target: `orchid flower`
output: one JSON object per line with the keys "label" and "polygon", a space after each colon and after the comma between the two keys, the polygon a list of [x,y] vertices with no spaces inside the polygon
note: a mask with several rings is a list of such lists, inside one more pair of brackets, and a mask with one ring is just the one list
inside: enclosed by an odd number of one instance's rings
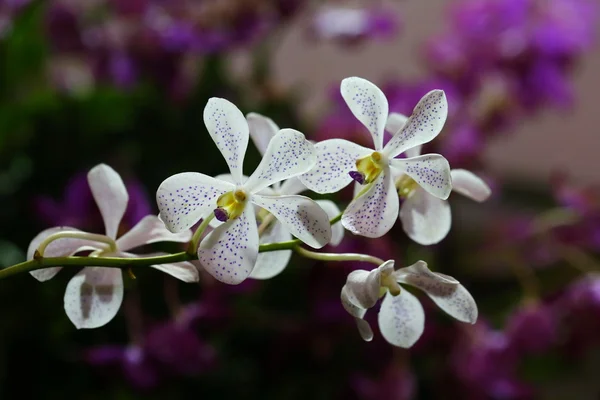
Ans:
{"label": "orchid flower", "polygon": [[[129,198],[127,190],[119,174],[108,165],[100,164],[90,170],[87,177],[89,185],[104,222],[106,244],[88,238],[95,236],[69,227],[55,227],[43,231],[34,238],[28,248],[28,259],[33,259],[36,251],[51,235],[64,232],[73,232],[73,237],[60,237],[46,245],[43,257],[58,257],[69,256],[85,250],[93,251],[90,256],[133,258],[142,257],[129,251],[140,246],[161,241],[188,242],[191,237],[191,231],[187,230],[174,234],[168,231],[157,217],[150,215],[145,217],[128,232],[117,239],[117,232],[127,206]],[[119,268],[95,267],[85,267],[68,282],[64,298],[64,307],[67,315],[77,328],[96,328],[104,325],[114,318],[122,303],[124,291],[122,272]],[[198,281],[198,272],[195,266],[187,261],[181,263],[156,265],[152,266],[185,282]],[[39,281],[49,280],[59,272],[62,267],[54,267],[30,272]]]}
{"label": "orchid flower", "polygon": [[349,204],[342,217],[342,223],[345,228],[356,234],[369,237],[380,237],[389,231],[395,222],[399,207],[399,199],[394,187],[394,174],[404,173],[406,177],[406,186],[419,186],[436,198],[447,199],[452,188],[449,164],[445,158],[438,154],[430,154],[409,158],[394,158],[408,149],[430,141],[438,135],[444,124],[447,114],[447,103],[444,91],[434,90],[426,94],[419,102],[402,128],[383,147],[383,139],[388,113],[388,102],[382,91],[369,81],[356,77],[343,79],[341,86],[341,94],[354,115],[371,133],[374,144],[374,150],[359,145],[343,139],[330,139],[316,144],[317,156],[317,163],[309,172],[301,176],[300,180],[310,189],[319,193],[328,193],[337,192],[354,180],[362,185],[366,185],[362,193]]}
{"label": "orchid flower", "polygon": [[379,327],[383,336],[390,344],[406,348],[410,347],[417,341],[424,331],[424,310],[418,299],[408,291],[401,288],[400,283],[411,285],[422,290],[444,311],[459,321],[473,324],[477,321],[478,310],[474,299],[464,287],[452,277],[439,273],[432,272],[424,261],[420,261],[410,266],[394,271],[394,260],[388,260],[372,271],[357,270],[350,273],[341,292],[342,306],[355,318],[361,337],[366,341],[372,340],[373,333],[368,322],[363,319],[368,309],[374,306],[380,297],[384,297],[378,316]]}
{"label": "orchid flower", "polygon": [[[249,113],[246,117],[249,127],[250,136],[255,146],[261,155],[265,155],[269,143],[280,129],[273,120],[257,113]],[[250,276],[255,279],[269,279],[281,273],[288,264],[292,254],[292,250],[282,250],[259,254],[255,267]],[[284,242],[292,239],[291,233],[279,221],[275,220],[266,228],[260,236],[260,243]],[[297,195],[307,189],[296,176],[281,182],[277,182],[266,189],[270,195]],[[336,217],[340,212],[339,208],[332,200],[314,200],[326,213],[330,220]],[[342,241],[344,234],[344,229],[339,221],[332,226],[332,235],[329,245],[336,246]],[[257,214],[264,224],[268,222],[269,211],[261,208]]]}
{"label": "orchid flower", "polygon": [[[404,174],[400,174],[396,179],[396,186],[399,196],[403,201],[400,207],[399,216],[404,230],[411,239],[422,245],[436,244],[445,238],[451,227],[451,210],[447,201],[433,196],[426,191],[410,182]],[[452,190],[481,203],[491,195],[491,188],[480,178],[471,172],[463,169],[451,169]],[[397,113],[390,113],[386,126],[387,132],[398,132],[406,123],[407,117]],[[421,144],[409,149],[404,153],[409,157],[418,157],[421,152]]]}
{"label": "orchid flower", "polygon": [[204,122],[211,137],[227,162],[234,183],[193,172],[180,173],[166,179],[158,188],[157,201],[161,218],[171,232],[179,232],[189,228],[202,218],[207,218],[211,213],[223,223],[210,232],[202,241],[198,249],[198,258],[203,267],[218,280],[230,284],[238,284],[245,280],[252,272],[258,257],[259,237],[254,208],[246,206],[251,203],[269,211],[292,234],[313,248],[321,248],[331,240],[331,229],[327,215],[319,205],[307,197],[296,195],[268,195],[259,193],[272,184],[306,173],[314,164],[317,156],[314,147],[300,132],[290,129],[282,129],[272,138],[258,167],[248,179],[243,179],[242,165],[249,138],[249,126],[240,110],[233,104],[225,99],[211,98],[204,109]]}

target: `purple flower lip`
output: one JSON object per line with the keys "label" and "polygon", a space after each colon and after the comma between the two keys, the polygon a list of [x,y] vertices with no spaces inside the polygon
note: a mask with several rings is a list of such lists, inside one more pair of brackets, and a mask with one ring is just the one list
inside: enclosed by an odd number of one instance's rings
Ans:
{"label": "purple flower lip", "polygon": [[349,174],[351,178],[357,182],[362,185],[365,183],[365,175],[357,171],[350,171]]}
{"label": "purple flower lip", "polygon": [[214,211],[214,216],[215,214],[216,219],[222,222],[226,222],[229,218],[228,214],[224,209],[220,208],[216,208]]}

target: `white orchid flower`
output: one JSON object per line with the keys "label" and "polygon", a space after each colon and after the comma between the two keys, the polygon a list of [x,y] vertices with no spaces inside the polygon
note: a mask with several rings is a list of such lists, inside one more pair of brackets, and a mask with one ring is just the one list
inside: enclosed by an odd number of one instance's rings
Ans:
{"label": "white orchid flower", "polygon": [[477,306],[472,296],[460,283],[450,276],[430,271],[424,261],[420,261],[410,266],[394,271],[394,260],[388,260],[372,271],[357,270],[350,273],[341,292],[341,300],[344,307],[355,319],[361,336],[366,342],[372,340],[373,333],[368,322],[363,319],[368,309],[374,306],[383,295],[383,299],[378,316],[378,325],[383,336],[390,344],[405,348],[411,347],[423,333],[425,318],[423,308],[418,299],[408,291],[401,288],[400,283],[411,285],[422,290],[445,312],[459,321],[473,324],[477,321],[478,311]]}
{"label": "white orchid flower", "polygon": [[[435,244],[443,240],[450,231],[452,219],[450,206],[447,201],[431,195],[420,187],[412,183],[410,179],[400,172],[395,180],[399,196],[404,200],[400,206],[399,215],[404,230],[411,239],[422,245],[428,245]],[[452,190],[478,202],[486,201],[491,193],[490,187],[480,178],[471,172],[463,169],[451,169]],[[408,119],[403,115],[396,113],[390,113],[386,126],[387,131],[392,133],[401,130]],[[421,152],[421,144],[405,151],[406,157],[418,157]]]}
{"label": "white orchid flower", "polygon": [[[186,230],[176,234],[170,233],[156,216],[146,216],[127,233],[117,238],[118,229],[126,210],[129,198],[126,187],[118,173],[104,163],[89,170],[88,180],[93,196],[104,221],[106,237],[115,242],[114,246],[88,239],[63,237],[50,242],[45,249],[43,257],[60,257],[69,256],[84,250],[93,250],[92,256],[132,258],[143,257],[144,255],[132,254],[130,250],[143,245],[162,241],[187,242],[191,239],[191,231]],[[119,268],[95,267],[85,267],[68,282],[64,298],[64,307],[67,315],[77,328],[96,328],[104,325],[114,318],[122,303],[124,291],[122,272]],[[152,266],[185,282],[198,281],[198,272],[195,266],[187,261],[182,263],[156,265]],[[80,232],[84,238],[87,233],[68,227],[56,227],[45,230],[36,236],[30,244],[28,251],[28,259],[33,259],[35,252],[50,235],[61,232]],[[55,267],[29,272],[40,281],[49,280],[59,272],[62,267]]]}
{"label": "white orchid flower", "polygon": [[189,172],[177,174],[166,179],[157,189],[157,201],[162,220],[171,232],[179,232],[189,228],[202,218],[207,218],[212,211],[218,220],[225,222],[214,229],[204,238],[198,249],[198,258],[203,267],[218,280],[230,284],[239,284],[252,273],[259,253],[259,237],[254,208],[246,205],[251,203],[267,210],[284,225],[289,232],[313,248],[321,248],[331,240],[331,229],[327,215],[314,201],[304,196],[292,195],[272,195],[258,194],[263,190],[277,182],[297,176],[311,169],[316,160],[316,153],[313,145],[307,141],[302,133],[291,129],[282,129],[272,138],[258,167],[246,181],[242,174],[242,165],[249,138],[249,127],[241,111],[233,104],[225,99],[211,98],[204,109],[204,122],[211,137],[227,162],[234,183],[218,179],[199,173]]}
{"label": "white orchid flower", "polygon": [[[283,271],[291,259],[292,251],[288,250],[259,253],[254,270],[249,277],[256,279],[270,279]],[[249,113],[246,117],[249,126],[250,136],[260,154],[264,155],[270,142],[280,129],[273,120],[257,113]],[[262,233],[259,240],[260,244],[288,241],[292,239],[291,234],[281,222],[274,220]],[[282,182],[276,182],[268,188],[271,195],[295,195],[307,190],[297,177],[293,177]],[[330,220],[339,215],[340,211],[338,207],[332,200],[316,200],[317,204],[326,212]],[[336,246],[343,241],[344,229],[339,221],[332,226],[332,236],[329,245]],[[259,210],[258,215],[263,221],[267,222],[268,210]]]}
{"label": "white orchid flower", "polygon": [[380,237],[389,231],[395,223],[399,208],[399,200],[394,185],[394,173],[404,173],[411,184],[419,186],[435,197],[445,199],[449,196],[452,187],[449,164],[445,158],[437,153],[408,158],[394,158],[408,149],[430,141],[438,135],[446,120],[448,108],[445,93],[440,90],[434,90],[426,94],[419,102],[402,128],[383,147],[383,139],[388,113],[388,102],[382,91],[372,83],[362,78],[352,77],[343,80],[341,84],[341,94],[354,115],[371,133],[374,144],[373,150],[343,139],[326,140],[315,145],[317,152],[317,164],[308,172],[299,178],[309,189],[319,193],[337,192],[354,180],[361,184],[368,185],[363,193],[352,201],[345,211],[341,220],[344,227],[354,233],[369,237]]}

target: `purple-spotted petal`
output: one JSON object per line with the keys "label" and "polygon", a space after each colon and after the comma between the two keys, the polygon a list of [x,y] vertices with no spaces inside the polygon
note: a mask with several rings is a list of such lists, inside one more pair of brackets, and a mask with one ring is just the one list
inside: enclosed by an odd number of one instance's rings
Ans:
{"label": "purple-spotted petal", "polygon": [[395,222],[399,207],[399,202],[397,193],[396,193],[391,175],[388,171],[384,171],[373,184],[373,186],[365,193],[351,202],[343,214],[341,221],[344,227],[352,232],[352,233],[372,238],[381,237],[391,229]]}
{"label": "purple-spotted petal", "polygon": [[[326,213],[329,219],[330,220],[338,216],[341,212],[339,208],[333,201],[327,200],[316,200],[316,202]],[[332,246],[337,246],[342,242],[344,235],[345,230],[340,220],[331,226],[332,235],[329,244]]]}
{"label": "purple-spotted petal", "polygon": [[491,194],[491,189],[483,180],[471,172],[463,169],[453,169],[451,172],[453,190],[476,201],[481,202],[485,201]]}
{"label": "purple-spotted petal", "polygon": [[360,158],[372,153],[372,150],[343,139],[331,139],[320,142],[315,145],[315,149],[317,153],[317,161],[314,167],[308,172],[300,177],[301,182],[309,189],[315,192],[323,194],[337,192],[349,184],[352,180],[348,173],[356,169],[356,161]]}
{"label": "purple-spotted petal", "polygon": [[257,113],[249,113],[246,117],[250,132],[250,136],[254,144],[261,155],[265,154],[270,141],[275,135],[279,131],[279,127],[275,124],[273,120]]}
{"label": "purple-spotted petal", "polygon": [[442,90],[433,90],[425,95],[414,108],[413,112],[401,130],[395,133],[391,140],[386,145],[384,151],[390,158],[395,157],[407,150],[418,145],[424,144],[432,140],[439,134],[443,127],[447,117],[448,111],[448,106],[445,94]]}
{"label": "purple-spotted petal", "polygon": [[475,323],[478,315],[478,310],[474,299],[464,286],[459,283],[453,278],[446,275],[432,272],[428,270],[425,263],[421,261],[407,269],[402,269],[396,272],[396,278],[399,283],[405,283],[423,290],[439,307],[451,316],[462,322]]}
{"label": "purple-spotted petal", "polygon": [[383,92],[375,85],[369,81],[358,77],[350,77],[342,80],[340,90],[343,98],[353,114],[371,133],[375,150],[381,150],[383,146],[383,139],[385,127],[388,115],[388,102]]}
{"label": "purple-spotted petal", "polygon": [[162,182],[157,191],[156,197],[161,219],[165,224],[168,230],[174,233],[178,233],[188,229],[201,219],[205,217],[216,208],[217,198],[224,193],[235,189],[234,185],[228,182],[218,180],[203,174],[191,172],[175,174]]}
{"label": "purple-spotted petal", "polygon": [[412,195],[405,200],[400,207],[399,216],[404,230],[409,237],[414,241],[422,245],[430,245],[438,243],[446,237],[451,227],[451,210],[448,202],[431,195],[421,188],[417,188]]}
{"label": "purple-spotted petal", "polygon": [[[269,279],[279,274],[285,269],[292,255],[292,250],[281,250],[278,251],[259,253],[254,269],[250,275],[251,278],[258,279]],[[269,243],[284,242],[292,239],[292,236],[283,224],[276,220],[271,223],[271,224],[260,237],[260,244]]]}
{"label": "purple-spotted petal", "polygon": [[193,233],[189,230],[185,230],[176,234],[170,232],[159,218],[153,215],[148,215],[135,225],[132,229],[115,241],[119,250],[126,251],[143,245],[157,242],[166,241],[185,243],[191,239]]}
{"label": "purple-spotted petal", "polygon": [[408,121],[408,117],[402,114],[392,112],[389,115],[386,123],[385,130],[394,136],[398,132],[405,126],[407,121]]}
{"label": "purple-spotted petal", "polygon": [[398,296],[392,296],[388,291],[384,298],[378,316],[378,323],[382,335],[386,341],[395,346],[406,348],[412,347],[421,336],[424,330],[424,323],[425,317],[423,308],[418,299],[406,290],[402,290]]}
{"label": "purple-spotted petal", "polygon": [[115,240],[120,223],[127,208],[129,198],[127,190],[125,185],[119,174],[109,166],[105,164],[100,164],[90,170],[87,177],[92,194],[104,220],[106,235]]}
{"label": "purple-spotted petal", "polygon": [[363,319],[363,318],[366,313],[366,309],[360,307],[354,304],[351,300],[348,294],[348,290],[345,285],[342,289],[340,297],[342,305],[347,312],[354,317],[359,333],[362,339],[366,341],[371,341],[373,338],[373,333],[371,328],[368,322]]}
{"label": "purple-spotted petal", "polygon": [[218,280],[225,283],[234,285],[243,282],[250,274],[254,268],[258,256],[259,240],[254,211],[251,205],[247,204],[242,214],[237,218],[229,221],[216,228],[203,239],[198,250],[198,258],[205,270]]}
{"label": "purple-spotted petal", "polygon": [[234,178],[236,184],[242,184],[242,171],[244,158],[248,143],[249,137],[249,130],[248,123],[239,109],[232,103],[225,99],[219,98],[210,98],[205,108],[203,116],[206,127],[211,137],[222,154],[229,167],[230,171]]}
{"label": "purple-spotted petal", "polygon": [[393,159],[390,164],[394,168],[406,174],[416,181],[421,187],[434,196],[445,200],[448,198],[452,189],[452,183],[449,163],[444,157],[438,154],[428,154],[420,156],[406,159]]}
{"label": "purple-spotted petal", "polygon": [[271,196],[253,195],[251,202],[265,209],[274,215],[277,220],[283,224],[290,233],[298,238],[308,245],[314,248],[320,248],[326,245],[331,239],[332,234],[328,216],[324,210],[313,200],[307,197],[298,195],[280,196]]}
{"label": "purple-spotted petal", "polygon": [[67,315],[77,329],[101,327],[111,321],[117,313],[122,303],[124,290],[121,270],[117,268],[93,267],[86,267],[74,276],[67,285],[64,297],[64,307]]}
{"label": "purple-spotted petal", "polygon": [[310,170],[317,161],[315,146],[309,142],[302,133],[292,129],[281,129],[273,138],[270,142],[265,154],[257,168],[244,185],[251,193],[256,193],[273,184],[302,174]]}
{"label": "purple-spotted petal", "polygon": [[[92,247],[96,248],[100,247],[97,242],[81,239],[65,238],[61,238],[51,242],[46,248],[44,252],[44,257],[61,257],[70,256],[86,248]],[[43,241],[51,235],[58,232],[73,231],[78,232],[78,229],[67,227],[54,227],[45,230],[40,233],[33,239],[28,248],[27,255],[27,260],[32,260],[35,252]],[[53,267],[32,271],[29,273],[39,281],[43,282],[52,278],[63,268],[61,267]]]}

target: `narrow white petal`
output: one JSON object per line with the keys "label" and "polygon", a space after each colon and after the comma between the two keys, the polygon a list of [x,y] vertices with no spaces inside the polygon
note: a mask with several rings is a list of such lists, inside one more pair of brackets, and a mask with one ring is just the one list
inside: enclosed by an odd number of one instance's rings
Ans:
{"label": "narrow white petal", "polygon": [[449,163],[444,157],[438,154],[427,154],[411,158],[403,159],[393,159],[390,163],[392,167],[397,169],[408,175],[413,179],[424,189],[431,194],[444,200],[448,198],[452,189],[452,183]]}
{"label": "narrow white petal", "polygon": [[[197,282],[199,278],[198,268],[191,262],[181,262],[177,263],[172,263],[152,265],[150,267],[168,274],[186,283]],[[155,253],[139,254],[141,255],[120,251],[114,256],[126,258],[131,258],[150,257],[166,255],[168,254],[159,252]]]}
{"label": "narrow white petal", "polygon": [[244,186],[254,194],[273,184],[302,174],[310,170],[314,165],[316,161],[316,151],[313,144],[306,140],[303,134],[297,131],[290,129],[283,129],[277,133],[269,143],[267,150],[258,167],[250,177]]}
{"label": "narrow white petal", "polygon": [[247,204],[241,216],[225,223],[215,229],[204,238],[198,249],[198,258],[205,270],[218,280],[225,283],[234,285],[243,282],[250,274],[254,268],[258,256],[259,240],[254,211],[251,205]]}
{"label": "narrow white petal", "polygon": [[399,113],[391,112],[388,117],[385,128],[386,131],[393,135],[400,131],[406,124],[408,117]]}
{"label": "narrow white petal", "polygon": [[395,223],[398,212],[399,204],[398,196],[395,190],[391,175],[388,170],[381,174],[366,193],[352,201],[344,212],[341,221],[344,227],[355,234],[373,238],[380,237],[389,231]]}
{"label": "narrow white petal", "polygon": [[418,145],[408,149],[404,152],[406,158],[411,158],[416,157],[421,155],[422,147],[422,145]]}
{"label": "narrow white petal", "polygon": [[[300,181],[299,177],[295,177],[285,180],[278,189],[279,190],[275,189],[277,194],[284,195],[295,195],[307,190],[307,187]],[[267,193],[259,193],[262,194],[269,194]]]}
{"label": "narrow white petal", "polygon": [[427,263],[421,260],[410,266],[402,268],[394,272],[394,275],[399,283],[406,283],[418,287],[423,284],[445,284],[456,285],[460,283],[454,278],[447,275],[431,271],[428,267]]}
{"label": "narrow white petal", "polygon": [[271,196],[253,195],[251,201],[255,204],[267,210],[274,215],[277,220],[283,224],[290,233],[298,238],[308,245],[314,248],[320,248],[326,245],[331,239],[332,232],[328,217],[325,211],[313,200],[307,197],[298,195],[282,196]]}
{"label": "narrow white petal", "polygon": [[345,285],[345,291],[348,301],[358,307],[366,309],[373,307],[379,299],[382,273],[390,273],[394,268],[394,260],[388,260],[377,268],[370,271],[362,270],[356,270],[351,272],[348,276]]}
{"label": "narrow white petal", "polygon": [[442,90],[433,90],[425,95],[419,102],[414,109],[412,114],[406,122],[403,128],[395,133],[391,140],[386,145],[384,151],[390,158],[395,157],[407,150],[418,145],[427,143],[436,137],[441,131],[447,118],[448,110],[447,100],[445,94]]}
{"label": "narrow white petal", "polygon": [[300,180],[309,189],[320,194],[337,192],[346,186],[352,181],[349,172],[356,170],[356,161],[374,151],[343,139],[332,139],[320,142],[315,145],[317,156],[317,161],[314,167],[304,175],[300,176]]}
{"label": "narrow white petal", "polygon": [[485,201],[491,194],[491,189],[483,180],[471,172],[463,169],[453,169],[451,172],[453,190],[476,201],[481,202]]}
{"label": "narrow white petal", "polygon": [[[44,257],[61,257],[70,256],[89,247],[99,248],[98,243],[87,240],[67,238],[61,238],[51,242],[46,248],[44,252]],[[55,233],[69,231],[79,231],[78,229],[69,227],[52,227],[41,232],[33,239],[28,248],[27,255],[27,259],[32,260],[35,252],[46,238]],[[39,281],[42,282],[53,278],[63,267],[52,267],[33,271],[30,271],[30,274]]]}
{"label": "narrow white petal", "polygon": [[73,277],[67,285],[64,297],[64,307],[67,315],[77,329],[86,328],[95,328],[103,326],[112,320],[117,313],[122,303],[124,290],[121,270],[117,268],[91,267],[86,267]]}
{"label": "narrow white petal", "polygon": [[[292,250],[282,250],[278,251],[259,253],[255,267],[249,277],[256,279],[268,279],[272,278],[280,273],[285,269],[291,258],[292,254]],[[284,225],[275,219],[260,237],[260,244],[272,243],[288,241],[292,239],[292,235],[288,231]]]}
{"label": "narrow white petal", "polygon": [[354,317],[359,333],[362,339],[366,341],[371,341],[373,338],[373,333],[371,328],[368,322],[363,319],[363,318],[366,313],[366,309],[360,307],[354,304],[349,298],[346,285],[341,290],[341,299],[342,305],[347,312]]}
{"label": "narrow white petal", "polygon": [[174,233],[178,233],[188,229],[201,219],[205,217],[217,207],[216,203],[219,196],[224,193],[235,189],[234,185],[228,182],[218,180],[203,174],[191,172],[186,172],[171,176],[161,183],[157,191],[156,197],[161,219],[165,224],[168,230]]}
{"label": "narrow white petal", "polygon": [[[333,201],[327,200],[316,200],[316,202],[326,213],[329,219],[330,220],[338,216],[341,212],[338,206]],[[329,244],[332,246],[337,246],[342,242],[344,235],[345,230],[340,220],[331,226],[332,235]]]}
{"label": "narrow white petal", "polygon": [[175,234],[170,232],[159,218],[153,215],[148,215],[141,220],[129,231],[119,238],[116,242],[119,250],[126,251],[147,244],[166,241],[185,243],[191,239],[192,233],[189,229]]}
{"label": "narrow white petal", "polygon": [[475,301],[469,292],[453,278],[446,275],[429,271],[428,273],[414,271],[400,270],[397,273],[397,282],[409,284],[422,290],[443,310],[451,316],[462,322],[475,323],[478,315],[478,310]]}
{"label": "narrow white petal", "polygon": [[115,240],[117,234],[120,222],[126,210],[129,198],[127,190],[125,185],[119,174],[109,166],[105,164],[100,164],[91,169],[87,176],[89,186],[103,218],[106,231],[106,235]]}
{"label": "narrow white petal", "polygon": [[418,299],[406,290],[402,290],[400,294],[396,296],[392,296],[388,291],[384,297],[378,317],[378,322],[382,336],[391,344],[403,348],[408,348],[414,345],[416,341],[420,338],[424,330],[425,317],[423,308]]}
{"label": "narrow white petal", "polygon": [[421,188],[417,188],[414,193],[401,204],[399,216],[404,230],[409,237],[414,241],[422,245],[430,245],[438,243],[447,236],[451,226],[451,210],[448,202],[431,195]]}
{"label": "narrow white petal", "polygon": [[381,150],[383,146],[383,137],[386,123],[388,116],[388,102],[383,92],[375,85],[369,81],[358,77],[350,77],[343,80],[342,81],[340,90],[341,94],[354,116],[368,129],[372,136],[375,150]]}
{"label": "narrow white petal", "polygon": [[279,131],[279,127],[275,124],[273,120],[257,113],[250,113],[245,116],[250,130],[250,136],[254,144],[261,155],[264,155],[268,147],[269,142],[275,135]]}
{"label": "narrow white petal", "polygon": [[210,98],[205,108],[203,116],[206,127],[211,137],[222,154],[229,167],[230,171],[234,178],[236,184],[242,184],[242,172],[244,157],[247,148],[249,137],[249,130],[248,123],[239,109],[232,103],[225,99],[219,98]]}

